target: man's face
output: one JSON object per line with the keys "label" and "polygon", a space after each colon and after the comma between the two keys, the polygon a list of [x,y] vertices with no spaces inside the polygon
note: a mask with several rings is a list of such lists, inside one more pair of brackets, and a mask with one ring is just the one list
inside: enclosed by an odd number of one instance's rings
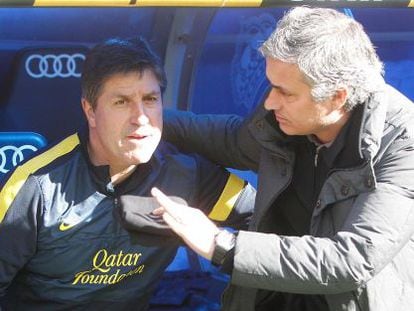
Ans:
{"label": "man's face", "polygon": [[266,100],[264,105],[267,110],[272,110],[281,130],[288,135],[308,135],[312,134],[319,138],[320,142],[328,142],[335,138],[339,130],[337,125],[345,113],[343,109],[343,102],[334,96],[333,98],[322,102],[315,102],[311,95],[311,88],[306,82],[297,65],[283,62],[273,58],[266,57],[266,74],[272,88]]}
{"label": "man's face", "polygon": [[103,85],[94,110],[87,102],[83,104],[90,128],[90,145],[92,157],[98,164],[107,164],[120,169],[147,162],[151,157],[160,141],[162,129],[162,102],[160,86],[158,81],[152,71],[146,70],[141,75],[137,72],[115,74],[107,79]]}

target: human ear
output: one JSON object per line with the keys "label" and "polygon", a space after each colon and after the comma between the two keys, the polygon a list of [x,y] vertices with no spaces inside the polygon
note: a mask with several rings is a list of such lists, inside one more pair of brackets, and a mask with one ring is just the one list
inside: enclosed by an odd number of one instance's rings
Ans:
{"label": "human ear", "polygon": [[84,98],[81,99],[82,108],[87,119],[89,126],[90,127],[94,127],[96,126],[95,115],[95,111],[91,103]]}
{"label": "human ear", "polygon": [[347,100],[348,94],[347,90],[344,88],[340,88],[342,89],[338,89],[333,96],[332,99],[333,110],[335,110],[343,108],[345,105]]}

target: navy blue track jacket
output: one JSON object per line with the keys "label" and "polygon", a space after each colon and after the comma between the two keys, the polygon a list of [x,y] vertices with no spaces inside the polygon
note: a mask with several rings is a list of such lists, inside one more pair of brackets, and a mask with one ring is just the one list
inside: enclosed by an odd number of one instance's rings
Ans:
{"label": "navy blue track jacket", "polygon": [[171,196],[179,197],[190,205],[200,208],[212,219],[229,226],[244,227],[253,209],[254,190],[242,180],[219,167],[197,156],[181,154],[162,143],[148,163],[140,165],[130,177],[115,187],[110,183],[109,166],[96,167],[90,163],[84,137],[75,133],[59,143],[44,150],[18,167],[4,180],[0,193],[0,297],[6,295],[4,310],[145,310],[154,287],[160,279],[165,269],[174,257],[180,241],[175,235],[159,235],[152,232],[131,232],[122,227],[117,206],[124,195],[135,198],[136,210],[143,209],[154,203],[149,190],[155,186]]}

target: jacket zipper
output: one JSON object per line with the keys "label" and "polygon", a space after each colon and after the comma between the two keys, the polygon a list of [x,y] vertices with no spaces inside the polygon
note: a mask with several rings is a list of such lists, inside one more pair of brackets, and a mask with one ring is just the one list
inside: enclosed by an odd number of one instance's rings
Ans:
{"label": "jacket zipper", "polygon": [[318,166],[319,154],[320,151],[322,147],[325,147],[322,145],[318,145],[320,146],[317,146],[315,150],[314,161],[314,167],[316,168]]}
{"label": "jacket zipper", "polygon": [[114,197],[114,207],[117,208],[119,203],[119,201],[118,197]]}

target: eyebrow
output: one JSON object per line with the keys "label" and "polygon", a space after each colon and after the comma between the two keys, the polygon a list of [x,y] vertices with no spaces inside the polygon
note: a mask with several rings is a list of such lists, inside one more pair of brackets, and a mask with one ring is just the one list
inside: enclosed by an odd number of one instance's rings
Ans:
{"label": "eyebrow", "polygon": [[142,96],[148,96],[161,95],[161,92],[159,91],[152,91],[148,93],[146,93]]}
{"label": "eyebrow", "polygon": [[[117,98],[122,98],[127,99],[135,96],[132,94],[128,94],[116,93],[112,95],[114,96],[112,97]],[[145,93],[142,95],[143,97],[152,96],[156,96],[161,95],[161,92],[159,91],[151,91],[147,93]]]}
{"label": "eyebrow", "polygon": [[289,91],[285,88],[281,86],[273,84],[270,80],[266,72],[266,79],[271,87],[275,89],[277,89],[285,93],[289,93]]}
{"label": "eyebrow", "polygon": [[275,85],[269,82],[269,83],[271,87],[279,90],[283,92],[284,93],[290,93],[289,90],[288,90],[285,88],[281,86]]}

